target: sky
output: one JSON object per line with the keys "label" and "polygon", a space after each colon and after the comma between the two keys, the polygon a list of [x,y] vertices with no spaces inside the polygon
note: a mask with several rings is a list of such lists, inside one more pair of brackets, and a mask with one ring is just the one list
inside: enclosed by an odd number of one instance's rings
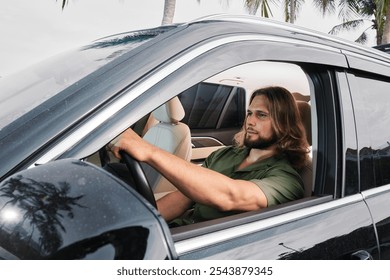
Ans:
{"label": "sky", "polygon": [[[70,0],[64,10],[61,9],[62,0],[0,0],[0,34],[1,38],[0,49],[0,78],[8,75],[56,54],[88,43],[102,37],[122,32],[159,26],[162,19],[164,0]],[[177,0],[174,22],[185,22],[213,14],[248,14],[244,7],[244,0],[203,0],[199,3],[195,0]],[[341,21],[335,16],[323,17],[320,12],[313,9],[312,1],[306,0],[295,24],[326,33]],[[274,19],[283,21],[282,6],[272,6]],[[356,34],[344,33],[340,36],[350,40],[355,39]],[[374,34],[371,39],[367,45],[372,46],[374,41]]]}

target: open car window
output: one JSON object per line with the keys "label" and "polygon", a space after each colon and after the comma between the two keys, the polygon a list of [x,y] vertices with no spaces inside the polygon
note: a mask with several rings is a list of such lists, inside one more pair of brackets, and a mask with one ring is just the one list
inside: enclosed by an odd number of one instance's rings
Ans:
{"label": "open car window", "polygon": [[[191,133],[192,155],[191,161],[200,165],[209,154],[224,146],[232,145],[234,136],[242,127],[250,97],[253,91],[259,88],[275,85],[285,87],[308,104],[309,108],[311,103],[311,81],[302,69],[297,65],[290,63],[260,61],[241,65],[231,68],[192,86],[177,94],[185,112],[185,117],[180,121],[189,127]],[[144,134],[148,126],[154,126],[149,123],[154,107],[148,114],[141,117],[137,123],[131,126]],[[87,159],[98,164],[102,158],[101,151]],[[309,112],[309,121],[310,139],[312,135],[311,128],[311,112]],[[160,198],[162,193],[155,191],[156,198]],[[110,160],[116,162],[118,160],[111,155]],[[164,191],[164,196],[168,192]]]}

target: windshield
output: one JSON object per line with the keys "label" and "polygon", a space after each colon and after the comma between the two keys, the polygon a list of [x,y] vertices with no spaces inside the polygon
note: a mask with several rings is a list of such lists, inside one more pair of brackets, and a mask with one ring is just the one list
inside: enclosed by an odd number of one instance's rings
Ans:
{"label": "windshield", "polygon": [[169,26],[116,35],[104,38],[93,42],[89,45],[56,56],[50,59],[26,69],[21,72],[5,77],[0,80],[0,130],[18,118],[71,85],[76,83],[99,68],[125,53],[145,43],[160,34],[172,28],[174,26]]}

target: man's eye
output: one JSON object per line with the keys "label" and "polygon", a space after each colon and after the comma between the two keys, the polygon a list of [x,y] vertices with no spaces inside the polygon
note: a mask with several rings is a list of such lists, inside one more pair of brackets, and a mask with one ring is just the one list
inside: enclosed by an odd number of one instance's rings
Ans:
{"label": "man's eye", "polygon": [[268,117],[268,114],[264,113],[259,113],[257,114],[258,118],[262,119]]}

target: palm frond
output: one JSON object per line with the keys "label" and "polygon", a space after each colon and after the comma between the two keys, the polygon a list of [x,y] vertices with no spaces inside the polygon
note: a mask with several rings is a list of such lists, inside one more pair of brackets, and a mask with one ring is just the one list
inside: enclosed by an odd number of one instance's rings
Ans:
{"label": "palm frond", "polygon": [[327,33],[334,35],[336,35],[341,31],[349,31],[357,28],[362,26],[364,23],[364,19],[360,19],[356,20],[352,20],[335,26]]}
{"label": "palm frond", "polygon": [[336,5],[335,0],[313,0],[313,5],[314,5],[316,9],[320,10],[324,16],[327,14],[334,14],[336,10]]}
{"label": "palm frond", "polygon": [[273,16],[272,11],[270,6],[270,2],[276,5],[277,5],[277,0],[245,0],[245,7],[249,13],[249,14],[254,15],[256,14],[260,7],[260,12],[261,16],[265,17],[269,18],[268,17]]}
{"label": "palm frond", "polygon": [[356,2],[358,1],[348,0],[340,0],[338,7],[339,7],[339,12],[338,16],[343,22],[347,22],[352,20],[353,19],[361,16],[359,12],[360,12],[360,5]]}
{"label": "palm frond", "polygon": [[368,17],[374,15],[377,8],[377,4],[374,2],[379,2],[381,1],[367,0],[363,0],[359,1],[359,14],[363,16]]}
{"label": "palm frond", "polygon": [[245,4],[245,7],[249,13],[249,14],[253,15],[257,13],[259,7],[261,2],[263,1],[259,0],[246,0],[244,6]]}
{"label": "palm frond", "polygon": [[368,39],[367,33],[365,32],[363,32],[355,41],[356,43],[365,44],[367,43]]}
{"label": "palm frond", "polygon": [[268,2],[269,1],[262,1],[261,6],[261,15],[267,18],[272,17],[273,17],[273,14]]}

